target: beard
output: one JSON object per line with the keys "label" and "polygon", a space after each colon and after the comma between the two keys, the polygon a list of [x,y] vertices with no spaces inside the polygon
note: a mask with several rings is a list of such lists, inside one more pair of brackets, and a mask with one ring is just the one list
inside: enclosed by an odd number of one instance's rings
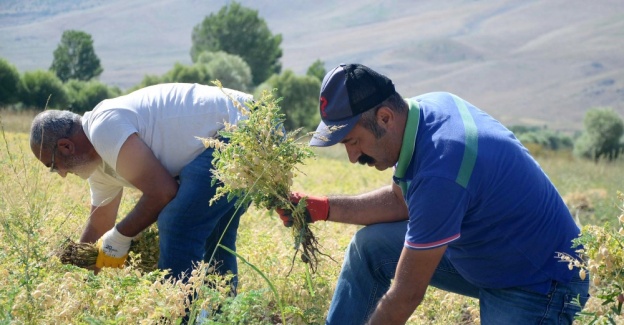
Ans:
{"label": "beard", "polygon": [[81,156],[71,156],[67,158],[66,163],[69,171],[74,174],[85,180],[89,178],[97,168],[98,164],[97,161],[91,160],[86,154]]}

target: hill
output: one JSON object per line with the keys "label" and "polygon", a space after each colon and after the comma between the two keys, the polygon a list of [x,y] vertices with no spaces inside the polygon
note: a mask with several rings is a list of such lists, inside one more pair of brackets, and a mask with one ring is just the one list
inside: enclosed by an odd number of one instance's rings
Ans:
{"label": "hill", "polygon": [[[442,90],[454,92],[487,111],[505,124],[547,125],[555,130],[574,131],[581,128],[584,112],[591,107],[612,107],[624,116],[624,56],[620,54],[624,46],[624,2],[617,0],[586,1],[578,0],[517,0],[483,1],[468,0],[422,1],[399,0],[387,1],[363,0],[358,1],[302,0],[297,1],[241,0],[241,4],[258,10],[273,32],[283,35],[283,68],[302,74],[315,59],[322,59],[328,69],[342,62],[360,62],[388,75],[404,96]],[[0,57],[6,58],[22,72],[48,68],[62,32],[67,29],[81,30],[93,35],[96,52],[102,61],[104,72],[100,79],[107,84],[128,88],[138,83],[145,74],[162,74],[171,68],[175,62],[190,63],[191,31],[210,13],[218,11],[228,1],[170,0],[114,0],[38,1],[0,0]]]}

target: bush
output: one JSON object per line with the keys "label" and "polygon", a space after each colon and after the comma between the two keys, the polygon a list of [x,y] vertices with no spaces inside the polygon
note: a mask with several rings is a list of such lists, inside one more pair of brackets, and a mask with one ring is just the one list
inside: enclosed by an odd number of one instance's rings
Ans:
{"label": "bush", "polygon": [[79,114],[92,110],[102,100],[118,96],[122,92],[117,88],[111,88],[100,82],[94,80],[90,81],[71,80],[65,84],[69,99],[69,105],[68,109]]}
{"label": "bush", "polygon": [[204,67],[206,73],[206,77],[211,80],[219,80],[224,87],[233,89],[245,92],[249,91],[252,85],[252,74],[249,66],[240,56],[221,52],[202,52],[198,57],[196,65],[200,65]]}
{"label": "bush", "polygon": [[176,62],[173,68],[161,77],[161,82],[195,83],[206,84],[210,83],[210,78],[207,74],[205,67],[201,65],[184,65],[178,62]]}
{"label": "bush", "polygon": [[18,86],[20,78],[19,74],[16,68],[3,58],[0,58],[0,105],[7,105],[16,103],[18,100],[17,91],[18,93]]}
{"label": "bush", "polygon": [[509,128],[522,143],[526,146],[537,145],[544,149],[555,150],[571,150],[574,144],[571,137],[556,131],[551,130],[544,127],[513,126],[512,126]]}
{"label": "bush", "polygon": [[24,73],[18,86],[18,97],[25,107],[31,107],[40,110],[47,108],[65,109],[68,103],[68,97],[64,86],[60,79],[51,71],[38,70]]}
{"label": "bush", "polygon": [[613,109],[607,108],[600,109],[596,108],[588,111],[585,116],[584,121],[584,131],[576,142],[574,147],[574,151],[577,156],[589,159],[593,159],[596,163],[601,158],[606,158],[610,161],[617,158],[623,146],[620,139],[624,133],[624,121]]}
{"label": "bush", "polygon": [[284,126],[289,131],[302,127],[309,131],[315,130],[320,120],[318,112],[320,87],[321,81],[313,76],[296,76],[292,70],[287,70],[280,75],[274,75],[270,78],[257,89],[255,93],[258,94],[263,90],[276,88],[275,97],[284,99],[279,104],[286,115]]}

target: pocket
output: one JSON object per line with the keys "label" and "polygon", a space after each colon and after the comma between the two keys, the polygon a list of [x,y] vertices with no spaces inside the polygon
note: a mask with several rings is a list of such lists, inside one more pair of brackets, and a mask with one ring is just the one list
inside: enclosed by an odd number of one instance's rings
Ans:
{"label": "pocket", "polygon": [[563,309],[559,316],[559,322],[562,324],[572,324],[581,311],[584,306],[589,298],[589,295],[577,294],[578,295],[569,294],[565,294],[564,297],[564,304]]}

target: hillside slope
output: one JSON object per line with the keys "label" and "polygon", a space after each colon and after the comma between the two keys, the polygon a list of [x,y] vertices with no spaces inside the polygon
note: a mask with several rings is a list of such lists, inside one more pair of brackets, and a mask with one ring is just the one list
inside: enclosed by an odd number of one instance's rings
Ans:
{"label": "hillside slope", "polygon": [[[555,129],[573,131],[581,128],[584,111],[592,107],[612,107],[624,116],[624,56],[620,54],[624,46],[624,2],[617,0],[586,1],[578,0],[522,0],[476,1],[472,0],[422,1],[399,0],[387,1],[362,0],[358,1],[302,0],[298,1],[242,0],[241,4],[258,10],[273,32],[283,34],[283,67],[302,74],[315,59],[322,59],[328,69],[341,62],[361,62],[390,76],[404,96],[442,90],[454,92],[484,109],[506,124],[546,125]],[[127,88],[139,83],[144,74],[161,74],[170,69],[175,62],[190,63],[191,30],[206,16],[219,10],[227,1],[173,0],[111,0],[41,1],[0,0],[0,54],[23,71],[48,68],[63,30],[72,29],[83,30],[93,36],[96,52],[102,61],[104,72],[100,79],[109,84]]]}

